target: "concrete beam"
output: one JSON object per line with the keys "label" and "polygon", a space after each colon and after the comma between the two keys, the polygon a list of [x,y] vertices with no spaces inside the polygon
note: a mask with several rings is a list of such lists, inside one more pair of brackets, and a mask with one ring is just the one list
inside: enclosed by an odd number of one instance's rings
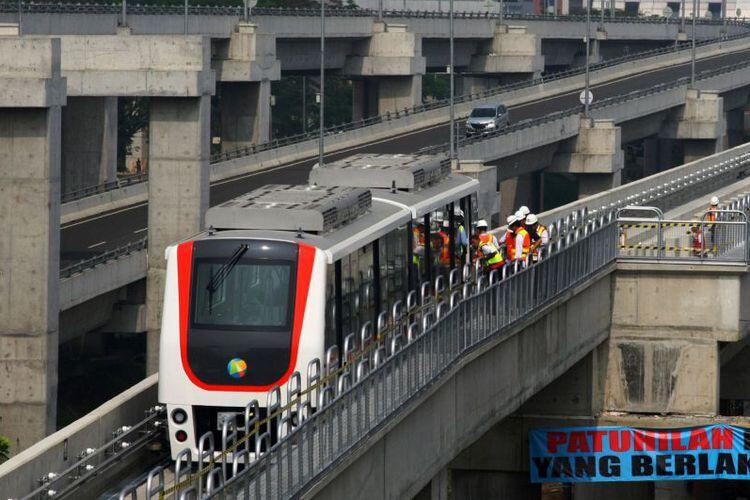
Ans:
{"label": "concrete beam", "polygon": [[[3,354],[0,366],[3,376],[0,382],[0,418],[3,434],[10,437],[13,452],[26,448],[54,430],[56,423],[57,359],[59,304],[60,208],[60,153],[61,105],[65,98],[65,83],[60,74],[60,42],[56,39],[38,39],[0,38],[0,168],[0,225],[4,235],[0,244],[0,350]],[[14,96],[20,97],[16,102],[6,100]],[[4,95],[3,89],[10,89],[10,95]]]}
{"label": "concrete beam", "polygon": [[62,73],[68,80],[68,96],[142,96],[175,97],[200,96],[214,93],[214,75],[211,69],[211,44],[209,38],[198,36],[133,36],[125,34],[110,36],[62,36]]}

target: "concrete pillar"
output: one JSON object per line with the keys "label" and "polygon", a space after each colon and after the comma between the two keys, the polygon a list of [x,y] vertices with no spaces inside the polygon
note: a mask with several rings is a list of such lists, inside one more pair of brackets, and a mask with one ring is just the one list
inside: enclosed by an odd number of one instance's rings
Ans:
{"label": "concrete pillar", "polygon": [[117,173],[117,97],[70,97],[62,112],[62,192],[65,193],[115,180]]}
{"label": "concrete pillar", "polygon": [[378,100],[378,114],[382,115],[386,113],[413,107],[421,103],[422,89],[422,74],[411,76],[387,77],[377,79],[378,88],[377,92]]}
{"label": "concrete pillar", "polygon": [[260,82],[225,82],[219,84],[220,92],[220,119],[221,123],[222,151],[229,151],[255,144],[261,144],[270,140],[271,115],[271,83],[268,79]]}
{"label": "concrete pillar", "polygon": [[154,373],[158,367],[158,353],[161,313],[166,265],[163,252],[167,246],[203,229],[204,217],[209,201],[209,171],[208,166],[209,142],[210,96],[187,98],[152,98],[150,112],[150,157],[149,180],[148,241],[147,311],[148,342],[147,347],[147,373]]}
{"label": "concrete pillar", "polygon": [[[616,274],[605,395],[605,411],[641,413],[668,413],[702,415],[716,415],[719,408],[720,342],[737,342],[744,337],[746,279],[743,272],[730,272],[726,269],[701,266],[689,269],[634,263],[618,269]],[[677,246],[686,240],[680,234],[672,233],[665,236],[664,245]],[[636,242],[637,234],[625,235],[629,242]]]}
{"label": "concrete pillar", "polygon": [[497,186],[497,167],[493,165],[484,165],[481,161],[475,160],[460,160],[460,173],[476,179],[480,182],[480,190],[478,194],[478,217],[492,222],[492,227],[497,227],[500,221],[499,214],[500,201]]}
{"label": "concrete pillar", "polygon": [[280,62],[276,57],[276,40],[273,34],[258,32],[256,24],[240,22],[228,40],[215,41],[212,64],[220,90],[220,119],[222,142],[222,152],[265,142],[270,139],[271,121],[271,82],[280,79]]}
{"label": "concrete pillar", "polygon": [[473,75],[459,76],[457,75],[455,80],[456,84],[456,95],[463,95],[480,93],[497,86],[500,84],[500,79],[492,76]]}
{"label": "concrete pillar", "polygon": [[579,199],[621,185],[621,173],[624,163],[624,156],[621,146],[621,128],[616,126],[612,120],[600,120],[582,119],[578,136],[564,143],[553,159],[552,164],[548,171],[575,174],[579,181]]}
{"label": "concrete pillar", "polygon": [[[355,80],[367,79],[367,83],[356,83],[354,93],[355,103],[353,115],[355,120],[366,116],[365,111],[371,116],[412,107],[421,103],[422,93],[422,76],[425,72],[425,59],[421,51],[421,37],[407,31],[405,25],[374,22],[373,33],[369,39],[356,43],[352,54],[348,56],[345,62],[343,73],[355,77]],[[372,85],[376,85],[377,111],[371,105],[373,101],[372,92]]]}
{"label": "concrete pillar", "polygon": [[3,236],[0,240],[0,376],[0,433],[10,438],[13,452],[26,448],[56,429],[57,359],[59,316],[60,180],[61,107],[65,102],[65,81],[60,76],[60,39],[40,39],[1,38],[0,43],[0,85],[4,89],[0,98],[0,223]]}
{"label": "concrete pillar", "polygon": [[544,57],[541,51],[541,39],[535,34],[527,32],[524,26],[497,25],[493,40],[483,43],[479,53],[472,56],[469,68],[470,73],[486,73],[496,75],[505,81],[509,75],[523,75],[528,78],[539,76],[544,69]]}
{"label": "concrete pillar", "polygon": [[726,124],[723,108],[723,98],[716,92],[687,89],[685,105],[679,109],[665,122],[660,137],[683,140],[684,151],[683,164],[721,151],[724,145],[724,139]]}

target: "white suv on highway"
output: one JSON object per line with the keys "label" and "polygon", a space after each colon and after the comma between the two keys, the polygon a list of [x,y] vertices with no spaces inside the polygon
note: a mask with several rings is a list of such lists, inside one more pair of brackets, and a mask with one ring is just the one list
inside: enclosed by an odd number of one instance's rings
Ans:
{"label": "white suv on highway", "polygon": [[475,107],[466,122],[466,135],[469,136],[491,132],[509,125],[509,114],[506,106],[499,104],[491,104]]}

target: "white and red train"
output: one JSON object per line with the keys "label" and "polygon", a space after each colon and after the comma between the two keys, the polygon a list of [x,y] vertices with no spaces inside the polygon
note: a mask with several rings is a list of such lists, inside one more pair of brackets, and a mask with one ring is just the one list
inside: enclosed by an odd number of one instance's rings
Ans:
{"label": "white and red train", "polygon": [[242,413],[247,403],[255,398],[264,405],[268,391],[287,382],[294,372],[305,373],[311,360],[322,359],[328,346],[341,345],[345,335],[358,329],[396,301],[404,301],[409,290],[438,274],[428,257],[422,265],[413,265],[413,231],[417,223],[434,228],[435,213],[447,213],[460,205],[465,213],[472,214],[478,182],[452,172],[446,160],[429,156],[387,155],[357,155],[311,171],[309,186],[269,185],[209,209],[206,216],[206,230],[166,249],[167,266],[159,360],[159,401],[167,406],[172,457],[189,447],[197,457],[198,437],[209,431],[219,432],[223,413]]}

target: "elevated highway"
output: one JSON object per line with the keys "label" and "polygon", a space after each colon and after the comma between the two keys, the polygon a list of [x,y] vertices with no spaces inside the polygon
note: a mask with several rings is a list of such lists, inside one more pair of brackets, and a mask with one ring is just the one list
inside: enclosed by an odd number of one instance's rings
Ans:
{"label": "elevated highway", "polygon": [[[540,146],[535,140],[555,142],[578,134],[577,89],[563,94],[533,100],[528,96],[523,103],[510,108],[512,121],[538,120],[551,131],[548,136],[541,135],[528,123],[500,134],[495,138],[466,143],[462,148],[462,156],[490,161]],[[61,267],[142,240],[147,230],[147,209],[145,189],[132,197],[128,195],[124,200],[135,199],[136,203],[63,224],[61,230]],[[127,280],[136,280],[145,276],[145,260],[134,256],[63,278],[64,295],[71,298],[63,302],[69,307],[83,302],[103,292],[123,285]],[[211,186],[210,203],[216,204],[259,186],[282,180],[291,183],[304,182],[315,160],[295,159],[291,162],[264,163],[272,168],[215,181]],[[348,147],[327,155],[328,159],[337,159],[356,152],[408,153],[443,144],[448,134],[447,126],[439,123],[423,129],[404,133],[397,137],[372,141]],[[593,87],[598,98],[603,100],[639,89],[646,91],[667,81],[682,77],[689,73],[689,63],[620,78]],[[635,107],[630,100],[615,105],[615,113],[621,108],[624,118],[647,116],[658,110],[684,103],[684,83],[663,93],[655,93],[647,98],[640,107]],[[698,62],[698,71],[707,71],[743,61],[749,52],[742,51],[716,56]],[[212,165],[212,178],[223,177],[222,171],[236,171],[240,168],[247,168],[258,161],[251,156]],[[546,117],[560,111],[569,113],[557,121],[572,121],[562,128],[553,120],[546,124]],[[514,169],[499,169],[501,179],[524,173]],[[611,105],[594,111],[602,117],[616,118],[610,114]],[[545,168],[543,161],[529,164],[532,169]],[[121,266],[128,272],[115,272],[110,266]],[[722,90],[723,78],[718,76],[715,84]],[[85,282],[96,283],[97,288],[76,284]],[[741,85],[735,80],[726,80],[729,86]],[[515,150],[502,141],[510,141],[515,145]],[[359,141],[366,141],[367,134],[361,134]],[[483,154],[482,148],[496,152]],[[312,155],[313,140],[308,154]]]}
{"label": "elevated highway", "polygon": [[[526,270],[512,270],[488,283],[484,277],[435,300],[434,316],[424,316],[423,330],[384,344],[381,360],[361,363],[371,351],[360,353],[349,367],[328,367],[332,382],[314,389],[322,393],[341,379],[342,392],[262,456],[256,456],[250,468],[221,487],[230,474],[209,466],[179,486],[186,489],[200,477],[204,491],[220,494],[271,497],[299,494],[305,497],[337,498],[359,495],[375,498],[416,495],[428,483],[439,489],[441,470],[530,398],[589,356],[616,356],[606,342],[626,315],[610,317],[610,310],[625,312],[630,301],[618,295],[620,241],[615,211],[629,205],[658,206],[671,217],[692,216],[712,193],[719,194],[729,207],[748,213],[749,203],[750,146],[744,145],[541,214],[544,222],[553,228],[553,244],[540,263]],[[704,330],[699,345],[718,353],[719,342],[741,342],[746,336],[747,311],[743,306],[747,260],[726,262],[721,253],[706,259],[651,261],[652,268],[676,273],[678,286],[685,286],[685,279],[701,279],[703,284],[690,290],[713,294],[716,278],[730,276],[719,268],[732,265],[736,283],[717,305],[723,321],[721,330]],[[10,493],[31,491],[23,476],[12,471],[60,471],[63,467],[50,460],[64,445],[55,434],[0,468],[0,481]],[[647,411],[659,412],[677,400],[681,406],[671,408],[686,415],[718,412],[718,395],[699,391],[700,397],[690,398],[692,365],[668,374],[679,378],[675,393],[664,402],[650,400]],[[633,399],[618,403],[614,392],[608,398],[608,410],[643,411]],[[227,460],[230,471],[233,455],[223,452],[234,443],[215,444],[219,462]],[[713,322],[715,310],[694,317],[704,322]],[[734,243],[747,248],[747,228]],[[680,309],[666,319],[680,326]],[[718,377],[718,372],[710,372],[703,361],[705,377]],[[649,315],[642,308],[640,322],[646,325]],[[145,411],[154,400],[139,403]],[[647,371],[650,366],[645,358],[639,361]],[[133,393],[141,397],[148,384]],[[55,479],[48,488],[64,485]],[[167,483],[167,492],[174,493],[173,484]],[[696,350],[696,342],[685,348]],[[705,302],[698,296],[693,304]]]}

